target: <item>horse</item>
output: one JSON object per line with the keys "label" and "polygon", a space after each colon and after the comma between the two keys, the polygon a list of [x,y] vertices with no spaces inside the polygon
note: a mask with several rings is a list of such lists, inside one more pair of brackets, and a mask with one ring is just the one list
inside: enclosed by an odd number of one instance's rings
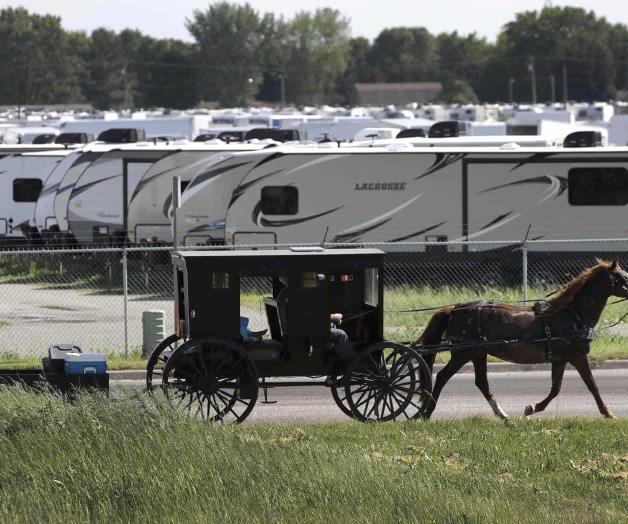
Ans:
{"label": "horse", "polygon": [[[476,384],[498,418],[509,418],[490,391],[487,374],[487,356],[491,355],[509,362],[525,364],[551,362],[552,385],[549,395],[538,404],[525,406],[524,416],[542,412],[559,393],[565,368],[568,362],[573,365],[593,396],[601,414],[608,418],[615,418],[601,397],[592,373],[588,358],[593,330],[599,320],[610,296],[628,299],[628,273],[622,269],[617,261],[609,262],[598,259],[596,265],[585,270],[547,300],[539,301],[532,307],[497,301],[476,301],[443,307],[434,313],[419,340],[422,345],[441,345],[444,338],[453,344],[459,343],[460,347],[451,352],[450,360],[437,375],[432,394],[425,405],[423,415],[427,420],[433,413],[442,390],[448,380],[468,362],[473,362]],[[428,366],[433,369],[435,353],[426,357]]]}

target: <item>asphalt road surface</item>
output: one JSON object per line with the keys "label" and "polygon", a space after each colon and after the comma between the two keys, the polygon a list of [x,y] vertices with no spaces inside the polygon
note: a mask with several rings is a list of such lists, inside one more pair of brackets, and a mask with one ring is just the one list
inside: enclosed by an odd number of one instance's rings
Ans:
{"label": "asphalt road surface", "polygon": [[[338,409],[327,387],[298,387],[276,388],[269,390],[269,400],[277,403],[264,404],[261,389],[257,404],[246,422],[299,423],[320,423],[348,421],[347,417]],[[539,402],[549,393],[551,382],[549,371],[526,371],[522,372],[489,372],[489,382],[493,393],[504,410],[511,417],[522,416],[525,405]],[[463,373],[453,377],[443,391],[433,418],[438,419],[448,419],[475,416],[494,417],[492,411],[474,383],[473,373]],[[575,370],[566,370],[561,391],[546,410],[534,417],[578,416],[589,417],[601,417],[592,396]],[[594,375],[603,398],[616,417],[628,418],[628,369],[594,370]],[[117,381],[112,382],[113,395],[122,396],[143,386],[141,381]]]}

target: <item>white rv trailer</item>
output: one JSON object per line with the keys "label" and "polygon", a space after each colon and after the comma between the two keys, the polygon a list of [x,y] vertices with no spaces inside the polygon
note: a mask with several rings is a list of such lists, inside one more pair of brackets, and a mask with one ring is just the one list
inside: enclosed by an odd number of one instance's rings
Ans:
{"label": "white rv trailer", "polygon": [[35,208],[35,224],[39,233],[45,238],[49,232],[59,231],[54,211],[54,202],[62,180],[65,175],[83,153],[82,149],[77,149],[68,154],[62,161],[57,164],[46,179],[36,203]]}
{"label": "white rv trailer", "polygon": [[[495,148],[434,148],[394,151],[379,148],[318,150],[297,148],[237,154],[213,166],[214,171],[221,170],[221,176],[213,178],[206,187],[195,193],[190,188],[184,193],[178,234],[188,244],[216,242],[224,238],[227,243],[357,242],[375,242],[485,240],[524,240],[529,226],[531,239],[613,238],[627,235],[626,212],[628,208],[628,148],[522,148],[510,150]],[[592,248],[578,243],[564,246],[563,250],[584,250]],[[492,249],[494,245],[476,249]]]}
{"label": "white rv trailer", "polygon": [[60,150],[8,155],[0,158],[0,236],[4,241],[29,238],[35,232],[34,213],[36,203],[44,181],[57,164],[70,154],[72,150]]}
{"label": "white rv trailer", "polygon": [[225,144],[218,141],[218,143],[195,143],[182,146],[174,153],[164,157],[146,171],[135,188],[128,206],[128,238],[132,243],[145,241],[171,243],[173,238],[171,221],[172,207],[172,180],[174,176],[180,177],[183,190],[196,175],[202,176],[205,171],[205,166],[222,159],[228,154],[241,151],[256,151],[276,144],[269,141],[246,143]]}
{"label": "white rv trailer", "polygon": [[60,125],[62,132],[87,132],[97,136],[103,131],[113,128],[140,128],[145,130],[147,137],[167,136],[176,137],[182,137],[191,140],[196,136],[204,132],[211,126],[211,118],[207,115],[189,115],[183,116],[135,119],[131,118],[110,120],[106,119],[80,120],[66,121]]}
{"label": "white rv trailer", "polygon": [[70,195],[67,206],[67,219],[70,232],[78,243],[109,242],[123,240],[126,235],[126,212],[132,194],[141,177],[159,160],[176,152],[180,146],[141,142],[124,145],[118,144],[113,148],[111,144],[101,145],[93,145],[89,150],[101,154],[87,166],[75,183]]}
{"label": "white rv trailer", "polygon": [[[61,180],[54,199],[54,214],[59,232],[69,235],[69,228],[67,216],[67,206],[74,187],[77,181],[90,164],[104,153],[99,149],[105,149],[105,146],[99,145],[91,145],[85,147],[81,154],[64,174]],[[94,151],[93,147],[97,147],[99,151]],[[113,145],[109,148],[117,147],[117,145]]]}

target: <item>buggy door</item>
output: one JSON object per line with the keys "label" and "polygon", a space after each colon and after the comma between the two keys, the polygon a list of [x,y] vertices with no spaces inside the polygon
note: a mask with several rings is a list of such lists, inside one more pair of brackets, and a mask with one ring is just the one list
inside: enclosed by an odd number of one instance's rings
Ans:
{"label": "buggy door", "polygon": [[289,278],[288,299],[288,336],[293,337],[328,338],[330,331],[330,323],[328,275],[323,272],[309,271],[291,273]]}

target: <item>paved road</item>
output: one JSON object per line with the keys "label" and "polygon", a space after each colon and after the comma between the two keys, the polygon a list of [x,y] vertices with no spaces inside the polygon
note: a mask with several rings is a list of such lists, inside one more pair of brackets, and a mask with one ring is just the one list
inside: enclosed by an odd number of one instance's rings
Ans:
{"label": "paved road", "polygon": [[[276,388],[269,391],[269,400],[276,400],[276,404],[263,404],[261,395],[248,421],[256,422],[303,423],[322,423],[348,420],[334,404],[328,389],[323,387]],[[512,417],[522,415],[524,406],[542,400],[549,391],[551,383],[549,371],[528,371],[524,372],[501,372],[489,374],[489,379],[492,391],[505,411]],[[493,417],[492,411],[475,385],[473,374],[465,373],[453,377],[444,390],[434,415],[435,420],[479,416]],[[593,398],[574,370],[567,370],[565,375],[561,392],[544,413],[534,416],[575,416],[600,417]],[[617,417],[628,418],[628,369],[594,370],[598,386],[607,404]],[[141,381],[114,381],[111,388],[120,395],[141,387]]]}

